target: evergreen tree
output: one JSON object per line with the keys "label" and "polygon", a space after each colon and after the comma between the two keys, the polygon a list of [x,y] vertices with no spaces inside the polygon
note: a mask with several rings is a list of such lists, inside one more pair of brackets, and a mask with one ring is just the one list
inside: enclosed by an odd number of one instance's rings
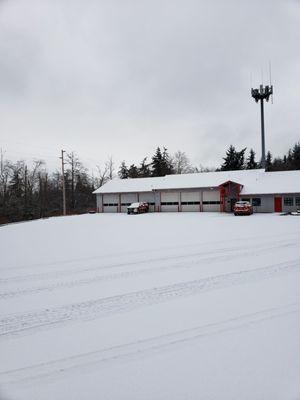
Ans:
{"label": "evergreen tree", "polygon": [[291,167],[293,170],[297,170],[300,169],[300,142],[299,142],[295,144],[292,150],[292,163]]}
{"label": "evergreen tree", "polygon": [[145,157],[140,164],[140,166],[138,172],[139,177],[150,177],[151,175],[150,167],[149,166],[150,164],[146,162],[147,158],[148,157]]}
{"label": "evergreen tree", "polygon": [[253,149],[250,149],[249,157],[247,158],[246,169],[256,169],[258,167],[258,163],[255,160],[255,155],[256,155]]}
{"label": "evergreen tree", "polygon": [[169,155],[167,151],[167,148],[164,147],[164,150],[162,156],[163,164],[162,164],[164,172],[164,175],[169,175],[174,173],[174,168],[171,160]]}
{"label": "evergreen tree", "polygon": [[221,170],[239,170],[244,169],[244,156],[246,149],[247,148],[245,148],[240,151],[236,151],[235,147],[231,144],[230,146],[226,152],[226,156],[223,158],[224,162],[221,167]]}
{"label": "evergreen tree", "polygon": [[162,163],[163,161],[162,154],[160,148],[161,147],[157,147],[155,155],[152,158],[152,176],[156,177],[165,175],[163,173]]}
{"label": "evergreen tree", "polygon": [[156,176],[156,177],[160,176],[164,176],[169,174],[173,174],[174,172],[173,166],[166,148],[164,146],[163,153],[161,151],[160,147],[158,147],[155,154],[152,158],[152,176]]}
{"label": "evergreen tree", "polygon": [[129,176],[129,172],[127,166],[126,167],[125,161],[122,161],[120,168],[118,172],[118,174],[121,180],[122,179],[127,179]]}
{"label": "evergreen tree", "polygon": [[271,153],[269,150],[267,153],[265,164],[265,170],[267,171],[271,171],[272,169],[272,158],[273,158]]}
{"label": "evergreen tree", "polygon": [[132,164],[129,168],[128,173],[128,177],[131,178],[138,178],[139,176],[139,172],[138,167],[134,164]]}
{"label": "evergreen tree", "polygon": [[272,163],[272,171],[279,171],[286,170],[287,166],[286,167],[287,159],[285,155],[283,159],[282,159],[279,157],[274,158],[273,162]]}

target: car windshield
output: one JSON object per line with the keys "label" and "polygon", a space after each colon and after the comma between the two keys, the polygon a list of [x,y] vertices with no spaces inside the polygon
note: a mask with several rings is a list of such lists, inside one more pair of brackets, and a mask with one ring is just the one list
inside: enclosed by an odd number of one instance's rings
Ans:
{"label": "car windshield", "polygon": [[138,203],[133,203],[127,208],[138,208],[140,205],[140,203],[136,202]]}

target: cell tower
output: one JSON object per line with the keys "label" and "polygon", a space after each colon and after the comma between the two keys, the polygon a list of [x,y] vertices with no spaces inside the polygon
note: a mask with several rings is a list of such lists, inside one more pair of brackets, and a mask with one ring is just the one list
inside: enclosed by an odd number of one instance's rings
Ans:
{"label": "cell tower", "polygon": [[265,138],[264,117],[264,100],[269,101],[270,96],[274,95],[273,94],[273,87],[271,84],[264,87],[262,83],[259,88],[260,89],[251,89],[251,94],[257,103],[258,102],[260,101],[261,115],[261,134],[262,152],[261,161],[261,165],[264,170],[266,166],[265,151]]}

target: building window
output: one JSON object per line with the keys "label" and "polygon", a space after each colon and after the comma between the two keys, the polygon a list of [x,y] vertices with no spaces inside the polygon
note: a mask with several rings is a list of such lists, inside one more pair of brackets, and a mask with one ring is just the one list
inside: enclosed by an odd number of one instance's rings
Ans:
{"label": "building window", "polygon": [[129,206],[133,203],[122,203],[121,206]]}
{"label": "building window", "polygon": [[240,200],[250,202],[250,198],[243,198]]}
{"label": "building window", "polygon": [[163,206],[168,205],[178,205],[178,202],[161,202],[162,207]]}
{"label": "building window", "polygon": [[294,201],[293,197],[284,197],[284,205],[287,206],[292,206],[294,205]]}
{"label": "building window", "polygon": [[259,206],[261,206],[261,198],[252,198],[252,205],[256,207]]}
{"label": "building window", "polygon": [[296,206],[300,206],[300,197],[296,197],[295,200],[295,202]]}
{"label": "building window", "polygon": [[106,207],[115,207],[113,206],[117,207],[118,205],[118,203],[104,203],[103,206]]}
{"label": "building window", "polygon": [[181,202],[181,205],[200,205],[200,201],[190,201],[188,202]]}
{"label": "building window", "polygon": [[203,201],[203,205],[219,205],[220,203],[220,201]]}

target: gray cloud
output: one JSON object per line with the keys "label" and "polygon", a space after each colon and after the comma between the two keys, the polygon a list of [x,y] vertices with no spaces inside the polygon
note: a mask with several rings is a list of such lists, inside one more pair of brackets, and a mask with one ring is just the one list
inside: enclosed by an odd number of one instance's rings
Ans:
{"label": "gray cloud", "polygon": [[260,83],[262,67],[265,83],[268,79],[268,61],[272,60],[275,94],[275,104],[266,106],[267,147],[275,154],[281,154],[300,138],[298,113],[300,56],[297,50],[300,39],[300,7],[297,1],[233,1],[155,0],[151,1],[107,0],[91,1],[43,0],[12,0],[0,2],[0,126],[1,144],[12,157],[40,155],[54,165],[56,154],[63,145],[68,150],[75,150],[92,165],[112,155],[118,160],[137,161],[147,154],[152,154],[156,145],[167,145],[171,152],[181,149],[187,152],[196,164],[219,165],[225,147],[232,143],[238,146],[254,147],[260,153],[259,120],[259,109],[250,96],[250,73],[255,86]]}

